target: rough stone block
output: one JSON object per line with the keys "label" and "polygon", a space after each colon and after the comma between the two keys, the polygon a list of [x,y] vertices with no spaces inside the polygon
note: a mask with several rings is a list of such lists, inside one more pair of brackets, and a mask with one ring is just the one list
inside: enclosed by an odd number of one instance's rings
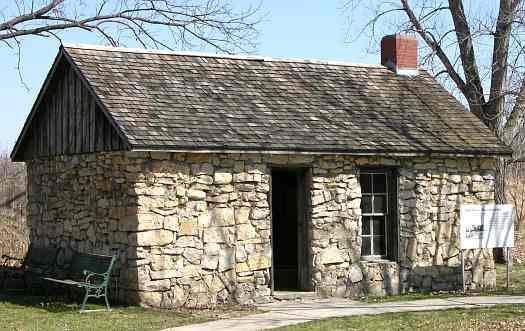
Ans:
{"label": "rough stone block", "polygon": [[220,250],[219,255],[219,271],[222,272],[234,268],[235,264],[235,249],[230,247],[224,247]]}
{"label": "rough stone block", "polygon": [[342,251],[336,247],[332,246],[322,251],[320,256],[321,264],[332,264],[343,263],[345,260],[345,258]]}
{"label": "rough stone block", "polygon": [[220,172],[216,172],[214,175],[214,183],[217,184],[230,184],[232,181],[233,177],[231,173]]}
{"label": "rough stone block", "polygon": [[210,220],[210,225],[219,226],[223,226],[234,225],[235,223],[234,213],[233,208],[214,208],[209,210]]}
{"label": "rough stone block", "polygon": [[242,182],[252,182],[253,180],[253,175],[245,172],[241,172],[239,173],[235,173],[233,176],[233,182],[237,183]]}
{"label": "rough stone block", "polygon": [[257,270],[266,269],[271,267],[271,262],[269,257],[265,254],[255,253],[257,254],[252,254],[248,255],[248,257],[247,262],[250,270],[252,271]]}
{"label": "rough stone block", "polygon": [[186,247],[183,252],[183,257],[191,263],[194,264],[199,264],[203,255],[203,250],[190,247]]}
{"label": "rough stone block", "polygon": [[196,248],[202,247],[202,243],[196,237],[192,236],[179,236],[175,242],[175,246],[178,247],[198,247]]}
{"label": "rough stone block", "polygon": [[204,255],[202,259],[201,265],[203,269],[216,270],[218,266],[219,260],[219,256],[217,255]]}
{"label": "rough stone block", "polygon": [[[175,263],[172,256],[166,255],[153,255],[151,258],[151,269],[154,271],[158,271],[162,270],[171,269],[175,266]],[[143,261],[148,261],[145,259],[143,259]]]}
{"label": "rough stone block", "polygon": [[195,182],[200,184],[209,185],[213,184],[213,177],[212,177],[208,175],[200,175],[196,178]]}
{"label": "rough stone block", "polygon": [[137,299],[138,302],[142,305],[148,307],[160,307],[162,303],[162,293],[160,292],[152,292],[140,291],[136,293]]}
{"label": "rough stone block", "polygon": [[184,236],[198,236],[199,234],[199,229],[197,221],[197,219],[191,219],[189,220],[182,220],[179,222],[180,226],[179,235]]}
{"label": "rough stone block", "polygon": [[348,275],[349,280],[353,283],[355,283],[359,282],[363,280],[363,274],[361,269],[359,265],[357,264],[352,264],[350,267],[350,269]]}
{"label": "rough stone block", "polygon": [[138,213],[135,215],[127,216],[123,218],[118,222],[119,230],[122,231],[137,231],[152,230],[161,229],[163,226],[163,218],[162,216],[150,213]]}
{"label": "rough stone block", "polygon": [[151,280],[168,279],[182,277],[183,275],[182,269],[172,269],[170,270],[151,271],[150,273]]}
{"label": "rough stone block", "polygon": [[166,216],[164,219],[164,226],[163,224],[164,229],[176,232],[179,232],[180,228],[179,219],[179,217],[175,215],[170,215],[172,216]]}
{"label": "rough stone block", "polygon": [[181,286],[173,285],[170,291],[162,293],[162,308],[177,308],[182,306],[186,303],[188,295]]}
{"label": "rough stone block", "polygon": [[169,244],[173,242],[173,232],[166,230],[149,230],[151,231],[146,231],[134,233],[130,234],[130,244],[136,246],[161,246]]}
{"label": "rough stone block", "polygon": [[236,226],[237,228],[237,241],[241,241],[258,238],[257,237],[257,232],[255,228],[255,227],[250,224],[240,224]]}
{"label": "rough stone block", "polygon": [[188,279],[189,278],[199,277],[201,273],[201,267],[200,265],[188,264],[184,266],[183,271],[183,277]]}
{"label": "rough stone block", "polygon": [[206,192],[205,192],[201,190],[191,189],[187,191],[187,195],[190,200],[195,200],[197,201],[206,199]]}
{"label": "rough stone block", "polygon": [[267,208],[261,209],[263,208],[255,208],[251,210],[250,217],[251,219],[258,220],[267,218],[270,214],[270,210]]}
{"label": "rough stone block", "polygon": [[237,207],[239,208],[235,208],[235,223],[237,224],[241,224],[248,223],[249,221],[250,208],[248,207]]}
{"label": "rough stone block", "polygon": [[141,281],[138,285],[138,289],[142,291],[150,291],[154,292],[161,291],[165,291],[170,289],[171,283],[169,279],[158,279],[160,280],[146,281]]}
{"label": "rough stone block", "polygon": [[234,242],[233,235],[233,230],[227,227],[219,227],[213,226],[215,227],[209,227],[204,230],[203,239],[204,243],[227,243],[229,244]]}

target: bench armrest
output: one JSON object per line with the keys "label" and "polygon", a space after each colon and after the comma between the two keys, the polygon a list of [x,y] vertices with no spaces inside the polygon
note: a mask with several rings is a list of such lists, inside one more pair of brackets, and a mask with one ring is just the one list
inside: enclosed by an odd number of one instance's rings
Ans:
{"label": "bench armrest", "polygon": [[98,275],[104,277],[108,276],[107,275],[107,273],[98,273],[88,270],[83,270],[83,274],[86,276],[91,275]]}
{"label": "bench armrest", "polygon": [[84,270],[83,273],[86,276],[84,282],[86,283],[90,283],[90,285],[93,278],[98,278],[102,281],[100,285],[101,285],[107,282],[108,275],[106,274],[108,273],[98,273],[87,270]]}

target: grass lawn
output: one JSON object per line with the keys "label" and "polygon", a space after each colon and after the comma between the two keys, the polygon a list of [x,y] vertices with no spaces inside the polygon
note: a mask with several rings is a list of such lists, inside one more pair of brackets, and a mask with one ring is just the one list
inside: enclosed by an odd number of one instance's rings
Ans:
{"label": "grass lawn", "polygon": [[514,265],[512,270],[511,277],[511,286],[507,292],[506,285],[506,265],[496,265],[497,277],[497,288],[495,292],[499,294],[514,294],[525,295],[525,265]]}
{"label": "grass lawn", "polygon": [[468,330],[489,330],[493,331],[506,330],[525,330],[525,306],[521,305],[508,305],[506,306],[498,306],[490,308],[468,309],[456,309],[443,311],[404,313],[392,313],[377,315],[368,315],[338,318],[333,318],[276,329],[282,331],[315,331],[328,330],[332,331],[345,330],[407,330],[430,331],[449,330],[453,331]]}
{"label": "grass lawn", "polygon": [[[215,319],[232,317],[251,313],[255,313],[254,309],[235,306],[220,307],[216,309],[202,310],[171,310],[147,309],[134,306],[113,306],[113,312],[95,312],[80,314],[78,305],[57,302],[45,303],[42,297],[26,295],[20,292],[0,293],[0,330],[34,330],[42,331],[51,330],[65,330],[69,331],[78,330],[156,330],[188,324],[199,323]],[[91,304],[88,309],[103,309],[103,305]]]}
{"label": "grass lawn", "polygon": [[[368,315],[338,318],[333,318],[276,329],[281,331],[346,330],[415,330],[422,331],[429,330],[433,331],[440,330],[488,330],[492,331],[507,330],[525,330],[525,305],[503,305],[489,308],[469,309],[455,309],[443,311],[402,313],[392,313],[377,315]],[[506,290],[506,265],[497,265],[497,288],[493,291],[479,293],[482,295],[525,295],[525,266],[514,265],[511,277],[511,287]],[[434,298],[442,298],[454,296],[464,296],[459,292],[452,293],[413,293],[397,296],[381,298],[370,298],[364,300],[367,302],[381,302],[414,300]]]}
{"label": "grass lawn", "polygon": [[[0,292],[0,330],[72,330],[156,330],[188,324],[199,323],[215,319],[234,317],[258,312],[251,308],[244,308],[237,306],[224,306],[208,310],[171,310],[149,309],[132,306],[113,306],[112,313],[98,312],[78,314],[79,305],[57,301],[48,304],[42,297],[27,295],[21,292],[12,291],[8,292]],[[409,330],[413,329],[428,330],[525,330],[525,306],[510,305],[496,307],[465,310],[459,309],[444,311],[404,313],[359,316],[344,318],[333,318],[280,329],[282,330]],[[497,266],[498,284],[496,291],[482,293],[483,295],[500,294],[525,294],[525,267],[515,265],[512,274],[512,286],[508,292],[505,287],[505,266]],[[400,296],[377,299],[366,299],[369,302],[412,300],[464,295],[460,293],[414,293]],[[102,309],[103,305],[91,304],[89,309]]]}

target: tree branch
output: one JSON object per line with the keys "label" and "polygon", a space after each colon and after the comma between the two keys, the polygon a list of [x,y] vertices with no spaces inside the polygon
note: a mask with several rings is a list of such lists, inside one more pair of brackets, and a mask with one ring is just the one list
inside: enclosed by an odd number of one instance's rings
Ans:
{"label": "tree branch", "polygon": [[481,82],[476,61],[471,31],[466,18],[462,2],[461,0],[449,0],[449,5],[451,14],[453,21],[458,42],[463,71],[465,75],[467,92],[465,95],[469,103],[472,112],[476,114],[479,118],[483,117],[482,111],[482,107],[485,103],[483,88]]}
{"label": "tree branch", "polygon": [[[193,45],[193,41],[199,44],[207,45],[224,52],[240,49],[244,51],[247,44],[251,49],[254,44],[252,40],[257,34],[255,27],[259,20],[255,16],[261,7],[250,8],[246,11],[236,12],[229,6],[226,0],[191,0],[186,1],[172,0],[119,0],[98,2],[92,15],[83,15],[82,10],[85,6],[83,0],[53,0],[37,10],[17,16],[0,24],[0,41],[6,41],[25,36],[41,36],[70,29],[82,29],[96,33],[113,45],[117,45],[120,37],[131,36],[143,46],[161,47],[173,49],[179,46]],[[164,30],[171,33],[158,33]],[[175,29],[179,31],[178,35],[174,34]]]}
{"label": "tree branch", "polygon": [[31,10],[29,13],[20,15],[0,24],[0,31],[10,29],[18,24],[40,18],[43,15],[47,13],[61,4],[65,0],[52,0],[50,3],[42,7],[36,11]]}
{"label": "tree branch", "polygon": [[[491,82],[489,104],[490,113],[486,115],[493,116],[502,112],[504,101],[502,93],[506,79],[510,36],[512,29],[512,23],[515,17],[517,7],[520,1],[514,0],[500,0],[499,14],[497,18],[493,49]],[[516,117],[511,115],[513,124]],[[519,112],[521,109],[516,107],[513,109]],[[521,113],[516,116],[520,117]],[[521,102],[525,101],[521,98]],[[505,125],[506,129],[509,126]],[[523,90],[523,83],[521,89]],[[523,91],[520,92],[521,95]]]}
{"label": "tree branch", "polygon": [[467,86],[450,61],[448,57],[444,51],[441,46],[437,41],[432,35],[432,34],[425,30],[415,15],[407,0],[400,0],[403,8],[413,28],[438,57],[445,68],[445,69],[450,77],[454,82],[458,88],[464,95],[468,95],[468,88]]}

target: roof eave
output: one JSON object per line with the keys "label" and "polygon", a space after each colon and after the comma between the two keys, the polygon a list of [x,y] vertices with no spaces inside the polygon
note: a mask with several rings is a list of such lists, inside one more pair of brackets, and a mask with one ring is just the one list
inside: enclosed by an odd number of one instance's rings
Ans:
{"label": "roof eave", "polygon": [[512,157],[512,150],[504,146],[499,150],[486,151],[474,150],[445,150],[441,151],[429,150],[407,150],[385,149],[323,149],[303,149],[253,148],[231,147],[216,147],[190,148],[182,146],[152,146],[154,145],[144,146],[135,145],[131,147],[131,152],[162,152],[185,153],[218,153],[231,154],[235,153],[266,154],[281,154],[304,155],[344,155],[367,156],[415,157],[420,156],[447,157],[501,157],[508,158]]}

